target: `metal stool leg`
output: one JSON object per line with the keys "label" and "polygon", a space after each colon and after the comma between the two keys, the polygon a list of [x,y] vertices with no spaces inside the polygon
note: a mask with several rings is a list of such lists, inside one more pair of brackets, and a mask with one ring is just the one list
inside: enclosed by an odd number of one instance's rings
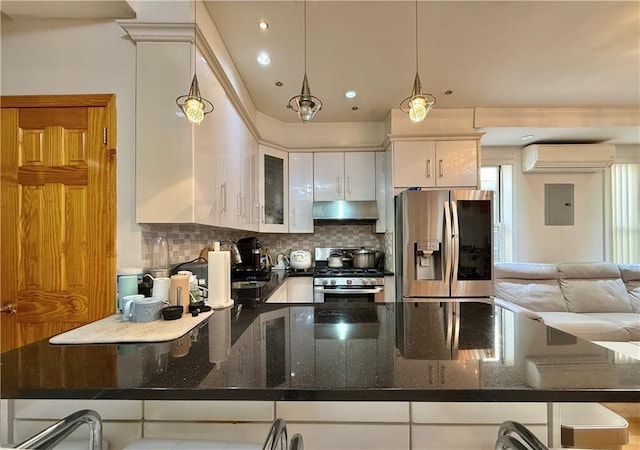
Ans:
{"label": "metal stool leg", "polygon": [[15,447],[17,449],[22,449],[45,450],[52,449],[80,426],[86,423],[89,427],[89,450],[102,450],[102,420],[98,413],[92,410],[80,410],[64,418]]}

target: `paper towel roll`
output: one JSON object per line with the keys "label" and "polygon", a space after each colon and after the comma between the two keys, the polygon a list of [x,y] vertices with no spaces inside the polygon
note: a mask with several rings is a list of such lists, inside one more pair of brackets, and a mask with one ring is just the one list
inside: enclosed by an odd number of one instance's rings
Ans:
{"label": "paper towel roll", "polygon": [[226,308],[215,312],[208,320],[209,340],[209,361],[217,365],[227,360],[229,356],[231,345],[231,308]]}
{"label": "paper towel roll", "polygon": [[[170,281],[169,298],[169,302],[173,305],[182,305],[186,312],[189,304],[189,276],[181,274],[176,274],[171,276]],[[178,297],[178,287],[180,294]]]}
{"label": "paper towel roll", "polygon": [[208,282],[209,304],[212,308],[220,308],[232,305],[231,294],[230,251],[214,251],[208,253]]}

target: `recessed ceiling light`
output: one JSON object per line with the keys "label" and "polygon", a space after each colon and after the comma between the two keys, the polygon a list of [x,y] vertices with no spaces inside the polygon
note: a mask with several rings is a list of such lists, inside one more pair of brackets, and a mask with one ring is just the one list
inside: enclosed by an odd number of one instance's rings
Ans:
{"label": "recessed ceiling light", "polygon": [[284,84],[280,81],[276,81],[275,84],[278,87],[282,87],[283,85]]}
{"label": "recessed ceiling light", "polygon": [[534,135],[530,134],[526,134],[528,135],[524,135],[519,138],[522,140],[529,140],[534,138]]}
{"label": "recessed ceiling light", "polygon": [[260,20],[258,23],[258,27],[262,30],[267,30],[269,28],[269,24],[265,21],[264,20]]}
{"label": "recessed ceiling light", "polygon": [[357,96],[357,92],[353,90],[349,90],[345,92],[345,97],[351,99],[356,97]]}
{"label": "recessed ceiling light", "polygon": [[357,106],[353,106],[352,109],[354,111],[356,111],[360,108]]}
{"label": "recessed ceiling light", "polygon": [[445,90],[445,95],[449,95],[453,94],[453,91],[451,90],[447,90],[446,92]]}
{"label": "recessed ceiling light", "polygon": [[266,53],[262,53],[256,57],[257,61],[257,62],[262,65],[269,65],[271,61],[269,55]]}

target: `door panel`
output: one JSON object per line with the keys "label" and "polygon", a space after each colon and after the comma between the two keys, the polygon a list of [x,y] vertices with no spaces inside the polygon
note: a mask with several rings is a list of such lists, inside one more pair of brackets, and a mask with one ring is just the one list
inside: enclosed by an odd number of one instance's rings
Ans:
{"label": "door panel", "polygon": [[[16,315],[2,314],[2,351],[39,340],[106,316],[114,311],[115,280],[115,149],[108,147],[115,144],[115,100],[113,96],[59,96],[55,97],[3,97],[2,122],[2,264],[5,271],[16,275],[2,278],[2,303],[16,303]],[[5,332],[5,324],[11,331]]]}

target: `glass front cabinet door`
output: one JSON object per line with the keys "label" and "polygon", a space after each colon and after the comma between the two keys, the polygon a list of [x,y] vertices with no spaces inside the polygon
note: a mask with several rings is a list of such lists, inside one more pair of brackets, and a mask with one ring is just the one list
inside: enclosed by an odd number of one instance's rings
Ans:
{"label": "glass front cabinet door", "polygon": [[263,232],[288,232],[288,153],[262,144],[259,147],[259,201],[257,205],[258,209],[258,231]]}

